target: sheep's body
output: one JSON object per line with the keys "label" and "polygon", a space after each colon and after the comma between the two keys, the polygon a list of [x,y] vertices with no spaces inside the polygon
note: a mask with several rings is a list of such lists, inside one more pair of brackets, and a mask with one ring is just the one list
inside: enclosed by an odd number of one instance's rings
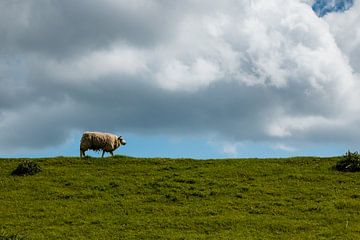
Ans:
{"label": "sheep's body", "polygon": [[108,133],[96,132],[84,132],[80,143],[80,157],[85,156],[85,152],[88,150],[92,150],[97,151],[102,150],[102,156],[103,158],[105,152],[109,152],[112,156],[113,154],[114,149],[115,150],[122,145],[125,145],[126,143],[124,139],[123,140],[121,136],[119,137],[113,134]]}

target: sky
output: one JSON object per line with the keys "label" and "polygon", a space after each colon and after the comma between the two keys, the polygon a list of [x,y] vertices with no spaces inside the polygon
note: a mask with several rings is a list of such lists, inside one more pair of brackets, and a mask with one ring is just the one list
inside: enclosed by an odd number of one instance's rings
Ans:
{"label": "sky", "polygon": [[[343,155],[347,150],[360,150],[360,27],[360,4],[358,0],[186,0],[182,1],[146,0],[59,1],[51,0],[2,0],[0,7],[0,157],[32,157],[79,156],[79,140],[84,131],[102,131],[124,136],[128,144],[114,153],[142,157],[209,158],[258,157],[319,156]],[[100,153],[87,152],[94,157]]]}

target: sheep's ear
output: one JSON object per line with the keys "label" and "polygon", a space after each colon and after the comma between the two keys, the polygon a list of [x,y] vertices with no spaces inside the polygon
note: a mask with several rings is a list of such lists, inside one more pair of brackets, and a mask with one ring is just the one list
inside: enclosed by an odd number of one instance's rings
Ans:
{"label": "sheep's ear", "polygon": [[120,136],[119,135],[118,140],[122,139],[122,136]]}

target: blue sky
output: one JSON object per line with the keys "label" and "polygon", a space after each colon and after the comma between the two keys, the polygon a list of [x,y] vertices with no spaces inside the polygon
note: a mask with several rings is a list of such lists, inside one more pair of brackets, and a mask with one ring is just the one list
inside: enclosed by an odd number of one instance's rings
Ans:
{"label": "blue sky", "polygon": [[[190,138],[170,138],[167,136],[139,136],[129,133],[126,140],[129,144],[124,147],[117,150],[116,154],[141,157],[158,157],[183,158],[208,159],[217,158],[257,158],[274,157],[272,158],[295,156],[303,155],[308,156],[336,156],[350,149],[357,150],[348,146],[339,144],[316,144],[309,146],[301,146],[301,152],[296,149],[288,149],[282,145],[270,145],[267,143],[251,142],[239,144],[235,146],[227,146],[230,148],[226,150],[226,146],[219,147],[216,143],[210,141],[206,138],[196,137]],[[79,149],[78,145],[80,140],[81,132],[71,137],[68,142],[59,146],[49,148],[29,150],[16,150],[1,157],[33,157],[56,156],[75,156],[79,155]],[[94,157],[101,157],[101,152],[88,151],[86,154]]]}
{"label": "blue sky", "polygon": [[316,12],[318,16],[322,17],[327,14],[333,12],[342,12],[347,10],[353,6],[353,0],[318,0],[312,5],[312,9]]}
{"label": "blue sky", "polygon": [[[91,130],[109,132],[124,136],[128,144],[114,153],[140,157],[213,158],[249,157],[327,156],[342,155],[346,150],[359,150],[358,137],[360,133],[360,109],[358,105],[360,94],[360,34],[357,25],[360,20],[360,6],[357,0],[262,0],[190,1],[166,2],[157,0],[121,1],[29,1],[0,1],[0,68],[0,157],[79,156],[79,142],[83,131]],[[95,152],[87,152],[93,156],[100,156]]]}

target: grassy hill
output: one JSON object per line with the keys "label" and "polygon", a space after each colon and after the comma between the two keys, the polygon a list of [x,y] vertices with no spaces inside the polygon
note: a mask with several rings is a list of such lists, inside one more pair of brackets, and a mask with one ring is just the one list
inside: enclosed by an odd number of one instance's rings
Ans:
{"label": "grassy hill", "polygon": [[85,159],[62,157],[38,159],[32,159],[42,167],[42,172],[32,176],[11,176],[11,173],[23,159],[0,159],[0,239],[360,239],[360,173],[342,173],[332,169],[339,158],[321,158],[251,159],[215,160],[167,159],[146,159],[117,156],[112,158],[89,158]]}

